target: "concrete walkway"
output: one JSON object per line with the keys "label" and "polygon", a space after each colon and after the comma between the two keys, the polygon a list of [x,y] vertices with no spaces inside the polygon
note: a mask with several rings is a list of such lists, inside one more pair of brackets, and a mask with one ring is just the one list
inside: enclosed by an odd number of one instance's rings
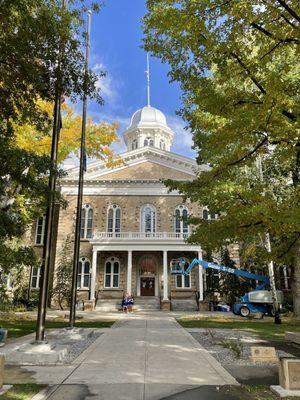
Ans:
{"label": "concrete walkway", "polygon": [[[45,374],[58,385],[48,399],[53,400],[78,399],[125,400],[158,400],[180,392],[202,386],[212,385],[216,386],[237,384],[234,378],[184,329],[169,315],[162,313],[149,313],[142,315],[130,315],[125,319],[120,320],[109,330],[100,337],[70,366],[46,367],[25,367],[35,381],[42,382],[46,380]],[[61,381],[55,382],[54,376],[58,377],[58,373]]]}

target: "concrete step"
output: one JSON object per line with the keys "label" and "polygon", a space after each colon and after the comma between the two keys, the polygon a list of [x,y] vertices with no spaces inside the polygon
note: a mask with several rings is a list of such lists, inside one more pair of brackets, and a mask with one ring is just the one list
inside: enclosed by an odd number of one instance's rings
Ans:
{"label": "concrete step", "polygon": [[116,311],[121,310],[121,299],[98,299],[97,302],[95,309],[97,311],[108,312],[112,312]]}
{"label": "concrete step", "polygon": [[146,297],[136,297],[135,299],[134,306],[134,310],[140,311],[147,310],[159,310],[160,308],[160,299],[157,297],[150,297],[144,296]]}
{"label": "concrete step", "polygon": [[171,309],[174,311],[196,311],[198,310],[198,306],[196,300],[194,299],[172,299],[171,302]]}

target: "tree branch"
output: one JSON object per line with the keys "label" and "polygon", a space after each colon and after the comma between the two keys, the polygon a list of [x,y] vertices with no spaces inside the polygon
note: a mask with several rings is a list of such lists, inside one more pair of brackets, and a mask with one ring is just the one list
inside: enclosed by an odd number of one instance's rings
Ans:
{"label": "tree branch", "polygon": [[228,166],[232,166],[237,164],[243,161],[247,158],[254,154],[255,152],[267,142],[267,136],[265,136],[263,140],[258,144],[255,147],[255,148],[241,158],[240,159],[228,164]]}
{"label": "tree branch", "polygon": [[249,224],[241,225],[238,227],[243,228],[247,228],[260,225],[263,224],[263,221],[257,221],[257,222]]}
{"label": "tree branch", "polygon": [[253,77],[250,70],[249,69],[243,62],[239,57],[237,54],[231,52],[230,54],[238,63],[246,72],[249,77],[252,81],[257,87],[261,92],[261,93],[266,94],[266,90],[263,87],[258,81],[255,77]]}
{"label": "tree branch", "polygon": [[278,3],[294,18],[299,22],[300,22],[300,16],[290,7],[289,6],[284,0],[277,0]]}

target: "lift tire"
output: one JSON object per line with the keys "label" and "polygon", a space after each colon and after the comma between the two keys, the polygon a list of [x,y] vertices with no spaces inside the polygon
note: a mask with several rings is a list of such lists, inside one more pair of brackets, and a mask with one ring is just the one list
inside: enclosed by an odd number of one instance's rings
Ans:
{"label": "lift tire", "polygon": [[246,306],[242,306],[240,309],[240,315],[243,317],[248,317],[250,315],[250,311],[248,307]]}

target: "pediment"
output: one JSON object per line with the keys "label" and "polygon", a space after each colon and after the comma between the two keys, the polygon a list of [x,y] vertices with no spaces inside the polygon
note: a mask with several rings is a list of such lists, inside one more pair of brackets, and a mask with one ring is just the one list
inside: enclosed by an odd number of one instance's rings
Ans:
{"label": "pediment", "polygon": [[[120,155],[124,163],[122,166],[118,166],[114,168],[109,168],[101,161],[97,161],[90,163],[84,177],[85,181],[104,180],[152,180],[175,179],[181,180],[194,178],[199,167],[194,160],[180,155],[155,148],[148,147],[128,152]],[[68,171],[68,176],[63,180],[68,181],[76,180],[78,176],[78,167]],[[206,166],[201,166],[200,169],[206,169]]]}
{"label": "pediment", "polygon": [[103,174],[96,179],[101,180],[150,180],[179,179],[177,180],[193,179],[193,175],[182,172],[170,167],[163,166],[154,162],[146,161],[133,165],[125,166],[114,171],[113,170]]}

